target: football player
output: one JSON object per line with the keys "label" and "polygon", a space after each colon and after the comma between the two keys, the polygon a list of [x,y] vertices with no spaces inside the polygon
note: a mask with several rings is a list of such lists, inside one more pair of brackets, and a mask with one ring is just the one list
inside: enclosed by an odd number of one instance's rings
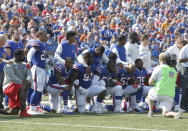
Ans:
{"label": "football player", "polygon": [[84,63],[87,64],[87,67],[85,66],[81,63],[75,64],[73,67],[73,73],[70,75],[69,80],[70,82],[74,84],[75,88],[76,103],[77,105],[78,112],[83,113],[85,112],[86,97],[89,96],[87,97],[97,96],[97,99],[93,108],[97,110],[92,110],[97,113],[102,113],[103,111],[103,107],[101,102],[102,102],[106,93],[106,91],[105,87],[94,84],[92,84],[92,80],[94,71],[95,71],[95,67],[93,64],[93,60],[94,58],[92,53],[88,52],[83,55],[83,57]]}
{"label": "football player", "polygon": [[33,115],[36,114],[43,114],[43,112],[41,112],[37,109],[37,105],[40,105],[41,97],[42,97],[42,93],[46,83],[46,76],[45,65],[45,61],[47,56],[46,55],[46,48],[44,44],[45,41],[47,41],[47,37],[45,32],[43,31],[38,31],[36,35],[37,35],[37,39],[38,40],[32,41],[31,46],[32,46],[27,55],[27,62],[31,65],[32,62],[32,66],[33,65],[31,69],[32,77],[33,78],[32,87],[34,90],[32,93],[30,100],[30,108],[28,112],[28,113]]}
{"label": "football player", "polygon": [[[122,112],[121,107],[122,90],[122,87],[120,82],[118,81],[117,70],[116,62],[112,60],[108,60],[110,61],[105,65],[101,65],[96,68],[96,71],[94,77],[92,78],[97,80],[95,81],[98,81],[99,85],[106,87],[107,92],[106,95],[113,94],[114,94],[113,98],[114,106],[114,112]],[[96,85],[96,82],[95,83]]]}
{"label": "football player", "polygon": [[[49,94],[49,99],[51,107],[51,112],[56,112],[58,108],[59,98],[59,94],[63,92],[63,91],[68,89],[72,87],[72,85],[69,85],[66,81],[69,76],[72,72],[73,64],[73,60],[69,57],[68,56],[65,60],[65,65],[59,64],[57,64],[51,72],[51,76],[50,76],[47,88],[47,90]],[[64,113],[68,113],[73,112],[68,108],[67,103],[68,101],[64,101]]]}

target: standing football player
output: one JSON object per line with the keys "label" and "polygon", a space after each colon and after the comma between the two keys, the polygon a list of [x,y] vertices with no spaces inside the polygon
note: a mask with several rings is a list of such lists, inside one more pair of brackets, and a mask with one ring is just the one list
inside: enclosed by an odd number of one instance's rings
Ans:
{"label": "standing football player", "polygon": [[38,110],[37,109],[37,105],[40,105],[40,103],[42,95],[43,90],[46,83],[46,76],[45,65],[45,61],[47,56],[46,55],[46,48],[44,44],[45,41],[47,41],[47,37],[45,31],[39,31],[36,33],[37,39],[38,40],[32,41],[31,46],[32,46],[27,55],[27,62],[33,65],[31,69],[32,77],[33,79],[32,86],[34,90],[31,96],[30,101],[30,108],[28,112],[28,113],[32,115],[37,114],[43,114],[43,112],[41,112]]}
{"label": "standing football player", "polygon": [[[23,43],[22,42],[21,40],[20,42],[20,36],[19,32],[15,30],[15,31],[12,32],[9,37],[10,37],[10,40],[6,42],[6,43],[4,47],[6,51],[6,52],[8,55],[9,59],[12,59],[14,56],[14,52],[18,49],[23,49],[24,47]],[[5,108],[9,107],[8,106],[8,98],[5,94]]]}

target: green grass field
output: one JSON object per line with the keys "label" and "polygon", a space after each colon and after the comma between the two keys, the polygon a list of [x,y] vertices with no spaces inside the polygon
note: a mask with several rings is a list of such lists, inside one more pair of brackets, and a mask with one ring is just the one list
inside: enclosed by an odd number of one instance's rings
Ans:
{"label": "green grass field", "polygon": [[[184,113],[182,118],[178,120],[176,120],[172,118],[163,118],[160,113],[158,113],[154,114],[154,117],[150,118],[147,117],[147,113],[141,113],[143,114],[135,113],[123,113],[123,114],[108,112],[110,113],[100,114],[89,113],[81,114],[75,113],[71,115],[57,114],[47,114],[43,115],[33,116],[30,118],[21,118],[16,116],[12,116],[0,115],[0,131],[124,131],[122,130],[129,131],[182,131],[188,131],[188,113]],[[47,102],[48,100],[48,96],[44,96],[43,98],[43,102]]]}
{"label": "green grass field", "polygon": [[153,118],[147,118],[147,114],[137,114],[129,113],[119,114],[115,113],[97,114],[90,113],[80,114],[74,113],[76,114],[71,115],[55,114],[47,114],[43,115],[33,116],[30,118],[20,118],[16,116],[10,116],[0,115],[0,131],[113,131],[120,130],[133,131],[138,130],[155,131],[159,131],[163,130],[167,131],[171,130],[176,131],[187,131],[188,129],[188,113],[183,114],[183,118],[178,120],[177,120],[170,118],[165,118],[161,117],[159,113],[155,114]]}

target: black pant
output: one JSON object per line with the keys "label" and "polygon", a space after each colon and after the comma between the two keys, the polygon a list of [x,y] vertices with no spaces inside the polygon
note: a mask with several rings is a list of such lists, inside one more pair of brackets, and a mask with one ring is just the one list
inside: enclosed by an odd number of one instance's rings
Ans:
{"label": "black pant", "polygon": [[2,71],[0,71],[0,103],[4,102],[3,101],[3,95],[4,97],[3,88],[3,84],[4,76],[4,72]]}
{"label": "black pant", "polygon": [[180,75],[180,86],[182,89],[183,90],[181,102],[181,108],[186,109],[184,110],[188,110],[188,68],[182,68]]}

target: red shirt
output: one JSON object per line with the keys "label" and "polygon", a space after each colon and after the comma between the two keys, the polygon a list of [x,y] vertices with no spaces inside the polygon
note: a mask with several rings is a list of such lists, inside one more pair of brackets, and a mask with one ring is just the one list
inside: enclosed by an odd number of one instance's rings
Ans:
{"label": "red shirt", "polygon": [[22,9],[24,8],[19,8],[21,9],[18,9],[18,11],[20,14],[25,13],[26,13],[26,10]]}
{"label": "red shirt", "polygon": [[62,39],[66,38],[65,37],[63,34],[59,36],[58,37],[58,43],[61,43]]}
{"label": "red shirt", "polygon": [[90,5],[88,9],[91,11],[94,11],[94,6],[92,5]]}
{"label": "red shirt", "polygon": [[47,15],[48,14],[50,14],[50,11],[46,10],[43,10],[42,15],[43,17]]}
{"label": "red shirt", "polygon": [[36,16],[38,12],[38,7],[34,6],[32,6],[33,17],[34,16]]}

